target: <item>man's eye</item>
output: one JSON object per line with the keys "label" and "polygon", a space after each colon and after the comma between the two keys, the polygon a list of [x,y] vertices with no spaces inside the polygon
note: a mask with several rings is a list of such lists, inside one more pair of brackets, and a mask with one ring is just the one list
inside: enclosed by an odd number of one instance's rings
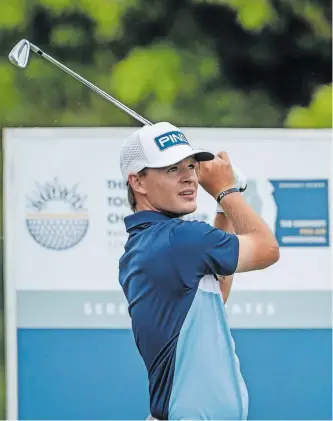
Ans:
{"label": "man's eye", "polygon": [[167,172],[175,172],[177,169],[177,167],[175,166],[170,168],[169,168]]}
{"label": "man's eye", "polygon": [[195,169],[196,168],[195,164],[190,164],[189,167],[191,169]]}

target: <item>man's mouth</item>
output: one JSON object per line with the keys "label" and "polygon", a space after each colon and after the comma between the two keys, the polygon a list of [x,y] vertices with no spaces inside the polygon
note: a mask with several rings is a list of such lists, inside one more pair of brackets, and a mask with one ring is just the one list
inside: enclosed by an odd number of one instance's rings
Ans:
{"label": "man's mouth", "polygon": [[184,190],[180,193],[178,193],[182,196],[189,198],[193,198],[195,194],[195,190],[193,189],[186,189],[188,190]]}

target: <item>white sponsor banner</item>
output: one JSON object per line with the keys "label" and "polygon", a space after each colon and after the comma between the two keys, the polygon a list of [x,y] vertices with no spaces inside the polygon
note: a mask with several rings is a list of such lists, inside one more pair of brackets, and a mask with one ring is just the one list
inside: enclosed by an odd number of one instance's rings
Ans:
{"label": "white sponsor banner", "polygon": [[[122,218],[131,213],[126,200],[126,187],[121,178],[119,163],[119,150],[124,139],[134,128],[48,129],[31,129],[5,129],[4,135],[5,195],[5,243],[7,250],[7,275],[18,290],[120,290],[118,279],[118,261],[123,252],[127,236]],[[233,288],[237,290],[327,290],[331,288],[328,204],[328,180],[331,175],[331,130],[268,130],[202,129],[188,128],[183,131],[192,145],[216,152],[226,150],[234,164],[246,174],[250,182],[246,196],[280,238],[281,258],[277,264],[267,270],[236,275]],[[198,208],[195,214],[187,217],[213,222],[216,206],[214,200],[201,189],[198,198]]]}
{"label": "white sponsor banner", "polygon": [[[124,228],[123,218],[131,213],[126,200],[126,187],[121,178],[119,163],[119,150],[124,139],[134,128],[115,128],[25,129],[4,129],[4,224],[6,312],[7,398],[8,418],[17,420],[18,406],[17,382],[18,374],[17,357],[26,351],[17,344],[17,328],[131,328],[126,309],[126,302],[118,282],[118,261],[123,252],[127,235]],[[183,130],[192,146],[217,152],[224,149],[228,152],[234,164],[246,174],[249,180],[246,198],[271,226],[281,246],[281,258],[277,264],[267,270],[235,275],[232,294],[228,302],[229,319],[232,326],[243,328],[318,328],[331,326],[331,297],[327,292],[331,287],[331,262],[329,200],[331,169],[331,130],[268,130],[202,129],[188,128]],[[213,223],[216,205],[209,195],[199,190],[197,212],[189,217]],[[313,316],[307,310],[314,307]]]}

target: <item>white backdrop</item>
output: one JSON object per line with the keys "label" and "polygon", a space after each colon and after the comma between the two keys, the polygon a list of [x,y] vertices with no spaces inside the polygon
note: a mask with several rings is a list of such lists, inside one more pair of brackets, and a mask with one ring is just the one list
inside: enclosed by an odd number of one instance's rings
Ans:
{"label": "white backdrop", "polygon": [[[133,129],[126,128],[42,129],[4,129],[4,220],[7,404],[9,419],[18,419],[18,356],[25,353],[24,347],[18,348],[17,333],[19,328],[70,329],[112,328],[119,329],[130,328],[126,304],[118,283],[118,260],[122,253],[126,237],[122,218],[130,213],[126,200],[126,190],[121,178],[118,159],[121,142]],[[261,271],[236,275],[227,310],[231,327],[252,328],[323,328],[331,326],[331,248],[329,244],[329,195],[331,172],[331,130],[268,130],[200,129],[188,128],[184,131],[192,146],[213,151],[226,150],[234,164],[246,174],[249,180],[246,196],[275,232],[281,245],[279,262],[271,268]],[[216,202],[204,192],[200,190],[197,213],[188,217],[213,222]]]}
{"label": "white backdrop", "polygon": [[[4,136],[5,154],[5,187],[6,249],[11,248],[16,264],[7,266],[7,278],[14,282],[17,289],[28,290],[83,290],[120,290],[117,275],[118,260],[122,253],[126,235],[122,218],[130,213],[126,200],[126,190],[121,178],[118,159],[120,146],[123,139],[132,129],[7,129]],[[289,208],[293,208],[299,200],[305,200],[305,207],[310,209],[312,232],[322,233],[328,230],[326,217],[318,216],[316,206],[325,206],[325,191],[318,197],[311,194],[316,190],[313,180],[328,180],[331,172],[331,131],[200,129],[185,129],[185,133],[193,146],[200,147],[213,151],[226,150],[235,165],[241,168],[250,181],[247,196],[254,188],[257,200],[261,201],[260,213],[275,231],[277,207],[272,195],[273,187],[269,180],[301,181],[304,189],[294,189],[302,196],[288,196]],[[281,258],[278,264],[264,271],[237,275],[233,289],[287,290],[302,289],[326,290],[330,288],[330,248],[320,243],[325,240],[325,235],[312,235],[296,235],[295,244],[281,244]],[[215,201],[206,193],[200,190],[197,211],[195,217],[212,222],[214,217]],[[69,246],[76,240],[80,241],[76,245],[60,251],[44,246],[55,247],[64,235]],[[306,234],[309,225],[301,221],[300,226]],[[304,194],[305,181],[313,182]],[[304,246],[297,246],[299,239],[306,242]],[[292,219],[297,221],[305,218],[301,216]]]}

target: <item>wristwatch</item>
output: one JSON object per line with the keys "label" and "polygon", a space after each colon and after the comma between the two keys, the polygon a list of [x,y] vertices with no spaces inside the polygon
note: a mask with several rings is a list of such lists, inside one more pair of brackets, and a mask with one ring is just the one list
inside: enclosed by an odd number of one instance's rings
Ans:
{"label": "wristwatch", "polygon": [[219,194],[216,200],[217,200],[218,203],[220,203],[222,199],[226,196],[231,193],[237,192],[241,192],[240,191],[238,188],[234,187],[235,188],[226,189],[228,190],[223,191],[220,193]]}

